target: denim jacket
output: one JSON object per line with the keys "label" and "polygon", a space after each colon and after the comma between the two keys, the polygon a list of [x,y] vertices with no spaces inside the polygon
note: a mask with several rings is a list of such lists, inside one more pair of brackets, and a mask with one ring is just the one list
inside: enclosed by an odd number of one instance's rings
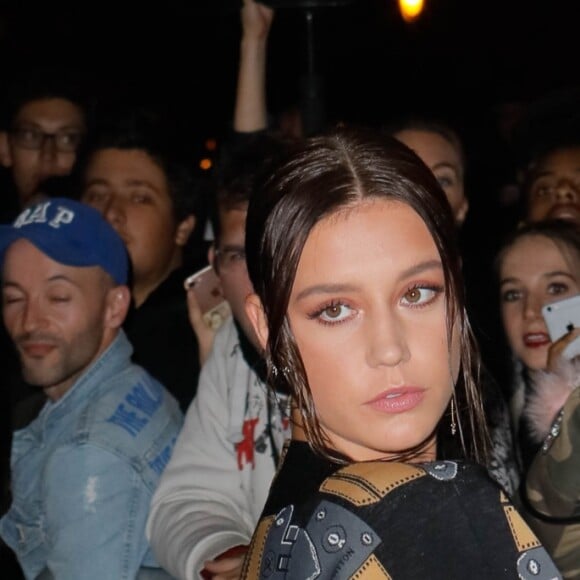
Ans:
{"label": "denim jacket", "polygon": [[9,511],[0,521],[0,535],[16,554],[28,580],[49,573],[60,580],[134,579],[140,567],[157,567],[144,534],[150,500],[163,470],[169,459],[182,422],[182,416],[176,401],[161,385],[140,367],[131,363],[132,346],[121,331],[116,339],[60,400],[47,402],[37,418],[30,425],[14,434],[11,462],[13,502]]}

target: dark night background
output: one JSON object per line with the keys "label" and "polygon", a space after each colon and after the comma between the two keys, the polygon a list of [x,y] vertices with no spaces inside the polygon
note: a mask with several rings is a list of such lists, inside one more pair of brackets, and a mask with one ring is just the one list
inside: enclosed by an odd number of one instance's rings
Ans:
{"label": "dark night background", "polygon": [[[364,121],[388,118],[391,112],[427,108],[448,113],[466,126],[485,126],[503,103],[526,100],[553,90],[575,85],[578,73],[578,1],[534,0],[427,0],[423,16],[414,24],[403,23],[395,0],[353,0],[348,6],[321,9],[315,12],[316,69],[324,78],[329,117]],[[196,0],[184,3],[168,2],[131,3],[39,2],[0,2],[0,68],[8,75],[27,64],[68,64],[95,83],[99,90],[154,102],[178,112],[196,133],[220,132],[230,121],[235,84],[239,33],[238,0]],[[269,105],[274,112],[298,101],[298,81],[306,69],[305,19],[301,9],[278,9],[271,35],[268,69]]]}
{"label": "dark night background", "polygon": [[[465,142],[468,162],[467,182],[470,210],[461,233],[465,275],[473,313],[472,319],[487,363],[501,350],[507,353],[499,327],[497,299],[490,262],[502,232],[514,223],[515,210],[501,203],[501,192],[514,183],[514,146],[507,138],[512,124],[525,112],[528,102],[575,88],[580,96],[580,0],[425,0],[424,14],[413,24],[405,23],[399,14],[396,0],[352,0],[348,5],[314,11],[315,69],[324,81],[328,120],[344,119],[366,124],[381,123],[408,112],[439,115],[451,121]],[[137,104],[153,104],[175,117],[192,147],[192,159],[208,153],[202,149],[207,137],[224,137],[230,127],[234,102],[240,33],[239,0],[191,0],[187,2],[111,2],[0,0],[0,88],[29,67],[47,66],[70,67],[71,73],[105,101],[116,97]],[[269,111],[274,115],[300,102],[300,81],[307,69],[305,11],[295,8],[278,9],[270,35],[267,78]],[[567,125],[580,132],[580,97],[570,105],[554,107]],[[510,370],[491,363],[491,369],[499,379]],[[519,143],[527,146],[529,133],[522,132]]]}
{"label": "dark night background", "polygon": [[[497,218],[499,191],[513,179],[514,148],[504,139],[509,128],[530,101],[568,89],[579,89],[579,32],[580,0],[425,0],[424,14],[411,25],[401,19],[396,0],[344,0],[346,5],[314,10],[315,70],[323,79],[328,120],[343,119],[367,124],[384,122],[408,112],[435,114],[452,122],[465,142],[468,156],[467,188],[471,201],[469,232],[488,231],[488,217]],[[234,100],[240,32],[239,0],[195,0],[188,2],[95,3],[54,1],[46,2],[0,0],[0,71],[6,81],[29,66],[54,65],[70,67],[72,74],[90,84],[93,94],[137,104],[153,104],[171,114],[190,143],[196,164],[207,137],[222,138],[230,127]],[[279,8],[270,33],[267,82],[269,111],[274,114],[300,102],[300,81],[308,69],[305,9]],[[580,128],[580,98],[570,108],[556,106],[557,113],[575,121],[568,125]],[[530,140],[525,132],[520,142],[527,146]]]}
{"label": "dark night background", "polygon": [[[463,234],[472,253],[466,257],[466,269],[489,282],[487,262],[503,228],[510,226],[514,211],[500,204],[500,191],[513,180],[513,149],[503,136],[528,102],[555,92],[578,88],[580,0],[425,0],[424,14],[413,24],[405,23],[399,14],[396,0],[352,0],[347,6],[319,9],[314,12],[315,68],[324,81],[328,120],[343,119],[364,123],[383,122],[407,112],[432,113],[451,120],[465,141],[468,157],[467,189],[471,207]],[[206,154],[202,147],[207,137],[223,137],[230,126],[234,100],[240,32],[239,12],[240,0],[195,0],[188,2],[112,3],[0,1],[0,70],[6,79],[29,66],[48,65],[70,66],[79,79],[89,79],[94,93],[157,106],[172,113],[192,144],[193,157]],[[306,29],[304,9],[288,8],[277,10],[270,36],[268,67],[268,106],[273,115],[300,101],[300,80],[307,70]],[[559,108],[580,127],[580,106]],[[494,297],[480,292],[477,297],[492,310],[497,310]]]}
{"label": "dark night background", "polygon": [[[315,69],[324,80],[328,118],[378,124],[408,112],[440,115],[452,122],[465,142],[468,160],[467,189],[471,207],[462,232],[464,269],[475,315],[473,321],[485,356],[501,350],[497,298],[489,265],[502,231],[512,224],[515,211],[500,202],[500,192],[514,182],[514,149],[506,139],[511,125],[535,99],[580,87],[580,0],[425,0],[424,14],[413,25],[403,22],[395,0],[352,0],[348,5],[314,11]],[[202,146],[208,137],[222,138],[230,127],[234,101],[240,33],[239,0],[191,0],[187,2],[111,2],[0,0],[0,88],[28,67],[63,66],[105,100],[120,98],[136,104],[152,104],[174,115],[192,145],[192,157],[205,154]],[[267,82],[269,111],[274,114],[300,102],[299,83],[307,68],[305,13],[299,8],[278,9],[270,35]],[[570,106],[555,107],[574,130],[580,130],[580,97]],[[505,369],[491,367],[499,378]]]}

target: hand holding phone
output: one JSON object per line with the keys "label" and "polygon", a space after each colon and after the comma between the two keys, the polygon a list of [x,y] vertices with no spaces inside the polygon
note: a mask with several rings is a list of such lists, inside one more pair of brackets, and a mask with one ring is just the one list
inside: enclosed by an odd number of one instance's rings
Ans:
{"label": "hand holding phone", "polygon": [[220,281],[214,270],[211,266],[207,266],[188,277],[184,282],[186,291],[193,291],[198,306],[201,311],[204,322],[207,326],[215,331],[221,326],[231,313],[229,305],[225,300],[222,293]]}
{"label": "hand holding phone", "polygon": [[[545,305],[542,309],[542,313],[552,342],[555,343],[567,335],[576,328],[580,328],[580,294],[562,300]],[[561,356],[566,359],[571,359],[580,355],[580,336],[573,339],[562,351]]]}

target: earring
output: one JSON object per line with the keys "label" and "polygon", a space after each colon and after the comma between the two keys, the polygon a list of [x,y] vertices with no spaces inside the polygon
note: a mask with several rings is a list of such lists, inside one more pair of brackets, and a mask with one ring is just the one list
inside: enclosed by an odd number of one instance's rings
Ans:
{"label": "earring", "polygon": [[456,436],[455,435],[457,431],[457,426],[455,418],[455,409],[454,396],[453,394],[451,399],[450,406],[450,416],[451,414],[450,423],[450,428],[452,436]]}
{"label": "earring", "polygon": [[280,373],[285,377],[287,377],[289,373],[289,368],[285,366],[280,371],[278,368],[270,359],[268,363],[271,375],[276,378]]}

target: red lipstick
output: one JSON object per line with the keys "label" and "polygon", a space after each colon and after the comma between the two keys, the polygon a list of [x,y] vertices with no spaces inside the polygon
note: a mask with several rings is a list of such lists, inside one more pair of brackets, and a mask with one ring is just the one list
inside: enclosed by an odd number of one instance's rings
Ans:
{"label": "red lipstick", "polygon": [[548,334],[541,332],[537,333],[528,333],[523,336],[523,341],[524,345],[528,348],[539,348],[551,343]]}

